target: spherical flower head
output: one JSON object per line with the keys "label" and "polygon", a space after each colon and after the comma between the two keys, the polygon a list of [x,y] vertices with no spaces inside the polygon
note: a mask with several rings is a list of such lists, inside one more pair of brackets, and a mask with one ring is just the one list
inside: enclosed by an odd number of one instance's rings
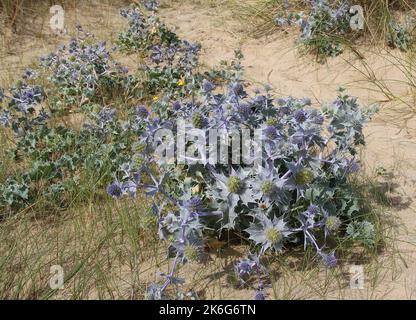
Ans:
{"label": "spherical flower head", "polygon": [[181,105],[179,101],[175,101],[173,104],[173,110],[177,111],[181,109]]}
{"label": "spherical flower head", "polygon": [[244,87],[241,83],[237,82],[233,82],[229,87],[232,94],[236,95],[237,96],[242,97],[246,96],[246,91],[245,93]]}
{"label": "spherical flower head", "polygon": [[237,107],[237,111],[240,115],[247,116],[251,113],[251,106],[247,103],[240,103]]}
{"label": "spherical flower head", "polygon": [[133,148],[136,153],[143,153],[146,149],[147,146],[145,142],[139,142],[134,144]]}
{"label": "spherical flower head", "polygon": [[191,245],[185,245],[183,252],[184,258],[191,262],[196,261],[198,260],[199,256],[198,248],[194,245],[189,244]]}
{"label": "spherical flower head", "polygon": [[160,5],[160,2],[157,0],[145,0],[143,4],[145,9],[149,11],[157,11]]}
{"label": "spherical flower head", "polygon": [[275,23],[280,27],[285,26],[287,23],[287,18],[286,18],[279,16],[275,18]]}
{"label": "spherical flower head", "polygon": [[195,128],[200,129],[204,128],[206,123],[206,121],[205,117],[201,114],[197,112],[196,112],[192,114],[192,124],[193,124]]}
{"label": "spherical flower head", "polygon": [[23,78],[28,79],[34,78],[36,74],[35,71],[31,70],[33,69],[28,68],[26,69],[25,69],[23,74]]}
{"label": "spherical flower head", "polygon": [[308,206],[307,211],[309,215],[314,216],[318,214],[319,212],[319,207],[313,204],[312,204]]}
{"label": "spherical flower head", "polygon": [[242,182],[239,177],[235,176],[231,176],[228,180],[227,184],[228,190],[231,193],[238,193],[241,191],[242,187]]}
{"label": "spherical flower head", "polygon": [[314,157],[318,156],[321,151],[320,147],[318,145],[314,144],[309,148],[308,152],[309,150],[310,155]]}
{"label": "spherical flower head", "polygon": [[133,162],[136,167],[140,167],[144,165],[146,161],[145,160],[143,156],[139,155],[134,155],[132,161],[133,159]]}
{"label": "spherical flower head", "polygon": [[265,137],[270,140],[276,140],[278,137],[278,133],[276,128],[272,126],[268,126],[264,131]]}
{"label": "spherical flower head", "polygon": [[269,180],[264,181],[261,185],[261,191],[265,194],[271,194],[273,190],[274,186],[273,182]]}
{"label": "spherical flower head", "polygon": [[306,121],[307,117],[307,116],[306,112],[302,109],[301,109],[297,111],[296,111],[294,115],[295,120],[299,123],[302,123]]}
{"label": "spherical flower head", "polygon": [[162,300],[164,294],[160,285],[155,284],[151,284],[148,288],[145,295],[146,300]]}
{"label": "spherical flower head", "polygon": [[205,93],[209,93],[215,89],[215,85],[213,84],[209,81],[205,79],[204,79],[202,83],[202,88]]}
{"label": "spherical flower head", "polygon": [[266,239],[272,243],[276,243],[282,240],[283,236],[280,230],[279,230],[275,228],[269,228],[271,229],[267,229],[265,233],[266,235]]}
{"label": "spherical flower head", "polygon": [[312,182],[314,178],[314,175],[312,171],[308,169],[305,168],[295,173],[295,180],[296,184],[301,185],[301,186],[304,185],[308,184]]}
{"label": "spherical flower head", "polygon": [[326,220],[325,225],[328,230],[332,232],[336,232],[339,228],[341,225],[341,220],[336,216],[329,216]]}
{"label": "spherical flower head", "polygon": [[203,204],[201,198],[197,197],[192,197],[191,199],[187,201],[185,205],[188,210],[192,212],[197,212],[201,211]]}
{"label": "spherical flower head", "polygon": [[276,126],[278,124],[278,120],[275,118],[270,118],[266,120],[266,124],[269,126]]}
{"label": "spherical flower head", "polygon": [[136,114],[141,118],[147,118],[149,116],[149,112],[145,106],[141,105],[140,105],[136,107]]}
{"label": "spherical flower head", "polygon": [[122,191],[121,186],[117,183],[115,182],[111,184],[107,187],[107,192],[110,196],[114,198],[118,198],[122,196]]}

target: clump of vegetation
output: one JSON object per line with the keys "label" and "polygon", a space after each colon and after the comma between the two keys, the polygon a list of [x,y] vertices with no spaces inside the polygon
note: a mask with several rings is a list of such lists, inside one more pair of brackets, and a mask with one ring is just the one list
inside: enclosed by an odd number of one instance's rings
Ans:
{"label": "clump of vegetation", "polygon": [[[317,55],[318,60],[322,60],[326,57],[333,57],[339,55],[343,50],[342,45],[347,34],[351,33],[350,24],[351,18],[349,12],[350,7],[347,1],[335,7],[330,6],[325,0],[310,1],[311,6],[310,10],[306,17],[304,13],[295,13],[289,12],[285,21],[282,17],[276,17],[276,23],[282,26],[288,24],[296,23],[300,26],[301,34],[299,41],[306,49],[308,52],[312,52]],[[292,21],[295,17],[296,21]]]}
{"label": "clump of vegetation", "polygon": [[[255,299],[264,299],[269,279],[263,258],[298,247],[314,253],[328,269],[337,266],[337,253],[333,242],[355,241],[372,248],[377,247],[376,227],[365,213],[350,179],[359,171],[358,148],[364,144],[363,128],[375,110],[362,108],[354,97],[347,95],[341,88],[335,101],[323,105],[321,109],[312,108],[310,98],[274,97],[269,86],[250,95],[243,77],[240,52],[236,50],[236,59],[225,68],[200,72],[198,59],[200,46],[181,39],[157,19],[157,1],[146,1],[142,7],[131,7],[121,12],[128,20],[129,28],[119,36],[119,44],[122,51],[140,53],[147,65],[136,74],[132,74],[115,61],[104,43],[83,35],[42,60],[39,70],[28,69],[20,80],[8,90],[0,90],[0,122],[14,142],[7,152],[19,165],[17,171],[0,175],[0,207],[4,220],[43,201],[58,208],[65,208],[76,199],[81,202],[84,194],[99,196],[104,190],[114,199],[114,207],[118,208],[124,197],[135,198],[144,194],[152,204],[137,228],[154,228],[173,261],[169,273],[162,273],[163,283],[149,283],[146,295],[149,299],[196,297],[180,288],[185,281],[176,274],[180,266],[200,261],[204,258],[206,244],[209,240],[222,237],[225,233],[238,235],[250,248],[246,258],[238,262],[234,268],[237,284],[242,287],[250,284],[249,279],[257,277]],[[186,140],[187,131],[202,136],[209,130],[216,130],[221,143],[219,157],[216,148],[207,154],[208,140]],[[81,116],[81,126],[70,126],[65,118],[70,111]],[[181,147],[176,139],[183,139],[185,148],[173,162],[169,154]],[[234,153],[233,144],[243,147],[243,152]],[[332,44],[322,50],[337,50]],[[315,26],[315,22],[308,19],[307,25]],[[176,289],[173,296],[169,288],[173,285]],[[325,18],[328,11],[319,13]]]}
{"label": "clump of vegetation", "polygon": [[409,22],[406,24],[400,24],[394,21],[390,23],[391,30],[387,35],[387,43],[390,47],[394,48],[398,48],[403,51],[408,51],[413,46],[414,40],[412,36],[412,30],[416,28],[416,24]]}
{"label": "clump of vegetation", "polygon": [[[346,0],[314,0],[302,2],[298,1],[278,0],[275,1],[259,1],[238,6],[242,14],[242,18],[253,23],[252,29],[259,35],[267,35],[276,31],[276,29],[285,30],[292,26],[299,26],[301,34],[297,41],[304,52],[314,54],[319,62],[324,62],[327,58],[339,55],[344,49],[353,45],[355,40],[360,37],[365,37],[371,41],[382,41],[394,48],[398,48],[405,51],[409,50],[413,41],[415,25],[410,17],[416,12],[416,7],[411,3],[403,1],[361,1],[353,2]],[[401,10],[408,19],[407,24],[402,24],[397,21],[394,14],[394,10]],[[351,20],[356,22],[357,18],[362,18],[362,29],[351,29]],[[352,10],[353,5],[360,5],[363,11],[358,13],[356,9]],[[270,22],[274,20],[274,26]]]}

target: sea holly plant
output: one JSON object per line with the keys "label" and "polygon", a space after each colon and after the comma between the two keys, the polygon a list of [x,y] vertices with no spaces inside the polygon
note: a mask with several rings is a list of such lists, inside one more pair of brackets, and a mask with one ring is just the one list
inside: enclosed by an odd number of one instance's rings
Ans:
{"label": "sea holly plant", "polygon": [[117,63],[111,56],[111,50],[107,49],[105,42],[97,41],[93,35],[83,30],[79,25],[77,28],[78,36],[74,38],[66,45],[61,45],[58,51],[41,58],[42,71],[49,82],[52,86],[47,86],[47,94],[53,97],[49,105],[52,112],[64,111],[75,107],[79,107],[87,103],[101,103],[104,97],[113,98],[110,94],[115,93],[123,87],[125,88],[130,85],[133,85],[131,77],[127,76],[128,70]]}
{"label": "sea holly plant", "polygon": [[[284,9],[279,12],[275,19],[276,25],[282,28],[290,27],[294,25],[299,27],[301,34],[297,41],[305,52],[315,54],[319,62],[325,62],[328,57],[333,57],[337,56],[343,52],[347,44],[351,42],[356,38],[362,34],[358,31],[364,29],[363,16],[362,8],[356,5],[353,1],[345,0],[336,1],[320,0],[305,0],[306,7],[305,11],[298,11],[292,8],[289,1],[284,1]],[[388,29],[386,33],[386,39],[387,45],[393,48],[398,48],[403,51],[408,51],[413,44],[413,35],[415,28],[415,22],[413,17],[406,17],[405,23],[400,23],[389,17]]]}
{"label": "sea holly plant", "polygon": [[[107,170],[116,170],[122,164],[131,160],[127,153],[134,130],[117,118],[116,110],[103,104],[105,100],[115,98],[108,96],[111,87],[117,86],[119,93],[127,96],[131,90],[127,86],[135,80],[126,74],[124,68],[113,60],[104,43],[95,40],[92,36],[78,28],[79,35],[54,53],[42,58],[39,67],[35,69],[26,69],[20,79],[7,90],[1,90],[0,107],[0,125],[6,128],[5,134],[12,137],[13,144],[9,147],[8,151],[14,161],[20,164],[19,169],[0,183],[0,206],[3,215],[10,215],[37,202],[40,194],[52,205],[64,208],[68,205],[70,195],[78,192],[80,179],[103,179]],[[79,129],[71,126],[61,119],[63,110],[70,110],[83,116]]]}
{"label": "sea holly plant", "polygon": [[403,51],[408,51],[414,44],[412,33],[416,28],[416,24],[414,19],[407,19],[406,23],[402,24],[395,21],[391,21],[389,25],[390,29],[387,35],[387,43],[390,47],[394,48],[398,48]]}
{"label": "sea holly plant", "polygon": [[178,43],[180,41],[177,35],[164,24],[157,16],[157,10],[159,5],[159,1],[145,1],[138,5],[133,3],[130,7],[121,10],[120,13],[128,22],[128,29],[119,34],[118,45],[122,51],[130,52],[139,51],[146,55],[150,52],[155,45],[160,44],[167,46]]}
{"label": "sea holly plant", "polygon": [[168,95],[183,96],[199,84],[201,80],[196,72],[199,65],[200,44],[196,43],[192,43],[186,40],[182,40],[177,36],[175,32],[162,22],[157,15],[158,1],[145,2],[140,5],[132,5],[131,7],[121,10],[121,14],[128,22],[128,29],[120,33],[118,43],[121,50],[130,53],[137,53],[144,59],[145,64],[140,67],[145,76],[144,89],[148,94],[157,97]]}
{"label": "sea holly plant", "polygon": [[[358,105],[357,101],[340,90],[338,98],[334,102],[324,105],[320,110],[312,107],[310,98],[274,97],[267,85],[263,93],[258,89],[253,96],[247,92],[243,81],[239,79],[229,82],[224,93],[218,93],[213,83],[205,79],[199,91],[192,96],[165,104],[168,113],[162,108],[155,109],[139,120],[138,143],[143,147],[132,157],[143,160],[132,165],[130,174],[122,178],[116,174],[115,178],[121,183],[134,181],[135,191],[141,190],[155,199],[154,204],[159,222],[159,236],[168,243],[169,254],[174,260],[173,266],[197,261],[203,253],[204,243],[215,229],[218,237],[228,229],[238,233],[256,248],[259,264],[262,256],[285,250],[287,244],[299,243],[306,247],[311,246],[327,267],[335,267],[336,255],[325,240],[336,235],[352,221],[360,221],[359,206],[347,178],[359,169],[356,157],[358,147],[364,143],[363,126],[373,113],[373,109],[365,110]],[[249,267],[250,263],[244,263],[236,269],[243,278],[255,268]],[[174,267],[157,296],[166,289],[168,284],[174,284]],[[264,290],[258,285],[259,298]]]}
{"label": "sea holly plant", "polygon": [[312,0],[306,1],[310,8],[309,12],[291,12],[287,5],[284,14],[281,13],[277,16],[275,21],[277,25],[282,27],[286,26],[297,25],[300,27],[301,34],[298,40],[299,44],[303,46],[307,52],[313,52],[317,57],[318,61],[324,61],[326,57],[333,57],[339,55],[343,50],[343,41],[352,31],[350,27],[351,16],[349,12],[351,5],[348,1],[343,1],[337,2],[334,6],[325,0]]}
{"label": "sea holly plant", "polygon": [[[155,54],[156,50],[154,46],[141,49],[148,58],[146,68],[147,77],[137,76],[129,71],[115,60],[112,54],[117,48],[110,48],[78,25],[76,32],[77,36],[65,44],[60,46],[58,50],[41,58],[39,67],[34,69],[26,69],[20,79],[9,89],[0,91],[0,125],[11,130],[15,138],[15,146],[9,149],[15,161],[23,163],[27,161],[31,166],[26,166],[19,172],[3,181],[0,188],[3,192],[0,198],[0,206],[7,214],[11,214],[34,203],[40,194],[60,207],[66,207],[71,194],[80,192],[80,179],[97,179],[106,183],[106,175],[122,166],[121,176],[125,175],[131,162],[136,165],[143,160],[138,157],[132,158],[132,148],[140,148],[140,144],[133,146],[133,137],[143,129],[143,119],[149,116],[147,109],[142,105],[140,100],[153,99],[156,110],[160,103],[162,109],[165,99],[154,99],[153,95],[158,91],[176,96],[191,91],[184,88],[189,83],[199,87],[198,79],[193,76],[194,70],[198,65],[199,46],[180,39],[172,32],[172,58],[167,51],[158,58]],[[115,183],[109,190],[117,196],[120,187],[122,194],[132,194],[132,183]],[[75,113],[80,119],[79,126],[68,125],[64,117]],[[145,10],[155,17],[158,1],[149,1]],[[150,76],[163,70],[162,74],[174,74],[168,82],[164,76]],[[134,9],[126,9],[133,15]],[[159,44],[165,44],[165,40],[159,40]],[[155,120],[154,131],[158,128]]]}
{"label": "sea holly plant", "polygon": [[[78,199],[90,192],[90,180],[102,192],[107,192],[109,199],[134,198],[142,193],[154,201],[143,219],[143,226],[157,225],[159,237],[167,247],[167,258],[173,262],[169,272],[159,274],[164,281],[148,285],[147,297],[153,299],[172,298],[170,287],[177,289],[176,298],[195,298],[194,292],[181,292],[180,288],[186,280],[177,276],[181,265],[198,263],[206,258],[206,243],[214,238],[222,238],[226,234],[237,235],[251,246],[249,254],[234,266],[238,285],[255,288],[255,299],[265,299],[268,279],[267,269],[261,264],[266,255],[277,254],[297,245],[305,249],[312,248],[328,269],[337,265],[337,255],[329,240],[335,237],[348,237],[369,246],[375,245],[375,228],[360,212],[360,205],[348,178],[360,169],[357,156],[359,147],[364,144],[363,127],[375,110],[363,108],[341,89],[336,100],[317,109],[308,98],[276,97],[269,86],[250,92],[243,78],[242,54],[237,50],[235,60],[205,74],[199,72],[199,45],[180,39],[157,18],[157,1],[145,1],[141,7],[132,7],[121,12],[129,21],[128,30],[120,36],[119,43],[122,50],[140,52],[145,59],[144,77],[131,74],[113,59],[106,45],[80,29],[79,36],[55,52],[42,59],[40,68],[25,70],[20,80],[6,90],[0,89],[0,124],[13,139],[14,144],[8,148],[14,160],[22,164],[17,171],[0,181],[0,200],[1,218],[37,204],[40,194],[50,203],[64,209],[74,194]],[[63,117],[62,110],[80,114],[81,120],[78,126],[70,126]],[[114,99],[119,94],[126,99]]]}

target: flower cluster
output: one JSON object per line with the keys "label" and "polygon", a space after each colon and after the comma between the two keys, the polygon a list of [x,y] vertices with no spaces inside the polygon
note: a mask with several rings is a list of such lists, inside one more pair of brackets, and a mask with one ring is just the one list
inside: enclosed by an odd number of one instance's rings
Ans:
{"label": "flower cluster", "polygon": [[118,44],[121,50],[129,52],[134,51],[138,51],[146,54],[154,46],[158,44],[168,45],[177,43],[179,40],[176,34],[172,31],[157,17],[156,13],[158,6],[158,1],[148,1],[143,4],[143,10],[141,10],[140,6],[134,5],[128,8],[120,10],[120,14],[128,20],[128,29],[119,34]]}
{"label": "flower cluster", "polygon": [[408,51],[414,43],[411,30],[415,29],[416,24],[414,20],[408,19],[405,24],[400,24],[395,21],[390,21],[390,32],[387,33],[387,43],[390,47],[394,48],[398,48],[403,51]]}
{"label": "flower cluster", "polygon": [[[134,194],[140,189],[157,200],[154,205],[158,214],[160,237],[170,243],[170,252],[175,258],[175,264],[198,260],[203,248],[205,230],[232,230],[239,232],[257,247],[260,256],[272,251],[282,251],[287,243],[303,242],[304,247],[311,245],[328,268],[336,264],[335,252],[326,250],[326,242],[318,239],[336,236],[341,228],[360,218],[358,214],[359,207],[348,184],[348,176],[357,171],[359,167],[355,158],[358,146],[364,143],[363,126],[374,111],[361,109],[356,100],[340,91],[338,98],[333,103],[324,105],[321,110],[311,107],[310,98],[297,99],[292,97],[275,98],[270,92],[268,86],[263,94],[258,91],[253,97],[248,94],[242,81],[231,81],[225,94],[215,94],[215,85],[204,79],[197,96],[187,99],[173,101],[164,105],[169,111],[158,109],[139,118],[141,131],[138,143],[141,147],[133,157],[140,160],[132,163],[130,172],[121,183],[128,183],[130,194]],[[206,130],[220,130],[226,142],[240,139],[234,134],[248,128],[261,131],[261,141],[252,143],[255,150],[250,163],[240,163],[232,161],[207,161],[207,155],[193,139],[185,140],[186,148],[194,151],[183,155],[184,163],[161,157],[157,150],[162,146],[171,146],[176,144],[171,136],[161,136],[156,133],[164,130],[173,131],[178,140],[186,138],[186,130],[202,133]],[[244,278],[252,268],[250,263],[241,262],[237,269],[240,277]],[[223,157],[244,157],[233,153],[227,143]],[[176,119],[188,119],[183,128]],[[249,135],[242,139],[243,144],[252,142]],[[119,197],[124,193],[122,188],[111,196]]]}
{"label": "flower cluster", "polygon": [[[84,33],[79,27],[80,37],[72,40],[56,52],[42,58],[38,70],[26,69],[20,79],[6,91],[1,90],[0,103],[0,125],[9,129],[14,136],[14,146],[10,153],[17,163],[28,163],[0,183],[0,208],[4,214],[11,214],[20,209],[32,205],[40,194],[52,203],[65,208],[68,194],[75,193],[81,176],[86,171],[100,175],[107,169],[115,170],[123,163],[131,159],[125,156],[130,144],[129,136],[135,133],[125,128],[121,122],[117,121],[115,110],[93,102],[101,102],[108,92],[108,82],[117,83],[126,74],[119,65],[111,59],[109,52],[105,48],[104,43],[95,41],[91,35]],[[80,130],[60,123],[57,102],[62,102],[62,106],[72,105],[79,107],[76,111],[83,113],[84,123]],[[49,85],[43,86],[46,79]]]}
{"label": "flower cluster", "polygon": [[[236,264],[234,271],[240,285],[248,285],[257,277],[256,299],[265,299],[267,271],[261,263],[263,256],[285,250],[289,244],[312,248],[327,267],[334,267],[337,262],[336,255],[327,238],[346,235],[369,246],[374,245],[375,227],[359,213],[360,207],[347,178],[359,170],[357,148],[364,143],[363,127],[374,111],[361,109],[356,99],[347,95],[341,89],[335,101],[316,109],[309,98],[276,97],[269,86],[250,93],[242,78],[241,52],[237,51],[235,61],[204,74],[197,72],[200,46],[179,38],[156,17],[158,1],[145,1],[142,10],[132,7],[121,12],[129,21],[129,29],[120,35],[120,49],[138,50],[146,58],[145,77],[134,77],[113,60],[104,43],[95,41],[93,37],[79,29],[79,37],[42,59],[40,70],[27,69],[20,80],[8,90],[0,90],[0,124],[11,129],[16,138],[16,145],[11,150],[15,160],[29,163],[0,183],[0,209],[8,214],[35,204],[40,194],[59,207],[64,207],[73,192],[79,200],[84,195],[79,190],[80,180],[92,181],[112,198],[135,197],[142,192],[154,201],[143,221],[144,226],[157,225],[159,238],[167,245],[167,255],[174,260],[170,272],[159,274],[165,281],[149,285],[147,298],[160,299],[169,297],[167,287],[182,285],[185,280],[175,276],[178,266],[204,260],[207,239],[231,230],[252,244],[253,252]],[[76,128],[67,124],[56,110],[76,105],[82,116],[82,125]],[[119,85],[125,101],[132,102],[120,113],[110,90]],[[195,297],[193,293],[178,295],[178,298]],[[176,160],[169,157],[171,149],[177,154]],[[221,77],[223,87],[213,80]],[[46,79],[49,86],[42,87]]]}
{"label": "flower cluster", "polygon": [[300,25],[301,35],[298,41],[304,46],[307,51],[315,53],[320,61],[329,56],[337,56],[343,51],[342,44],[343,39],[347,34],[351,32],[349,25],[351,17],[349,13],[350,3],[347,1],[342,1],[340,5],[336,7],[330,6],[327,0],[312,0],[307,2],[310,6],[310,12],[306,14],[302,12],[291,12],[286,10],[285,15],[279,14],[276,18],[276,24],[282,26],[295,24]]}
{"label": "flower cluster", "polygon": [[152,1],[150,13],[145,12],[149,9],[149,5],[144,4],[144,8],[136,7],[121,10],[121,15],[128,20],[129,27],[127,31],[123,32],[119,35],[119,44],[122,50],[140,53],[145,59],[147,63],[143,69],[147,79],[146,83],[144,84],[146,92],[153,95],[164,94],[184,94],[188,85],[195,86],[194,76],[194,71],[199,64],[200,45],[186,40],[180,40],[175,33],[159,20],[155,12],[156,4]]}
{"label": "flower cluster", "polygon": [[[355,40],[354,39],[358,34],[351,29],[350,25],[353,13],[349,10],[354,3],[348,0],[342,1],[314,0],[308,0],[304,2],[307,6],[307,12],[291,10],[289,1],[284,1],[284,11],[278,13],[275,19],[275,23],[280,27],[284,27],[296,25],[300,27],[301,34],[298,41],[307,52],[316,54],[318,61],[323,62],[328,57],[333,57],[338,55],[343,52],[344,43]],[[407,16],[405,23],[399,23],[392,18],[388,26],[386,42],[391,48],[398,48],[403,51],[407,51],[413,44],[414,40],[412,34],[415,28],[415,23],[414,18]]]}
{"label": "flower cluster", "polygon": [[[78,37],[73,39],[66,45],[62,45],[57,52],[53,53],[41,58],[41,66],[50,83],[54,85],[52,91],[47,93],[54,96],[51,106],[52,111],[58,111],[75,106],[81,106],[88,102],[95,102],[96,96],[100,96],[107,92],[116,91],[117,86],[122,84],[128,70],[117,63],[112,59],[110,51],[106,47],[106,43],[95,41],[94,36],[82,30],[82,28],[78,26]],[[101,93],[96,92],[101,89]]]}

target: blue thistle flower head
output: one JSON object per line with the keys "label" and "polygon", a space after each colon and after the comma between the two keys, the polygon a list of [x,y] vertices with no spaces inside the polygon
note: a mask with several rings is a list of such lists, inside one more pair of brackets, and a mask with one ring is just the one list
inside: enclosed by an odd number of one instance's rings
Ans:
{"label": "blue thistle flower head", "polygon": [[239,82],[234,82],[229,85],[230,95],[233,96],[241,98],[245,98],[247,95],[243,85]]}
{"label": "blue thistle flower head", "polygon": [[201,198],[199,197],[192,197],[191,199],[185,202],[185,206],[190,212],[194,213],[198,213],[203,211],[204,209],[203,203]]}
{"label": "blue thistle flower head", "polygon": [[106,124],[112,122],[113,122],[114,119],[116,114],[116,110],[115,109],[107,108],[103,108],[98,114],[98,119],[102,124]]}
{"label": "blue thistle flower head", "polygon": [[[188,232],[185,236],[185,238],[176,238],[169,248],[172,254],[178,255],[183,263],[194,262],[199,262],[203,256],[204,250],[203,242],[198,236],[195,232]],[[176,235],[173,236],[176,237]]]}
{"label": "blue thistle flower head", "polygon": [[162,300],[164,296],[163,289],[162,291],[162,286],[158,285],[159,284],[151,283],[147,289],[146,294],[145,296],[146,300]]}
{"label": "blue thistle flower head", "polygon": [[320,211],[318,206],[317,206],[313,204],[312,204],[308,206],[307,211],[308,215],[313,216],[313,217],[317,215],[319,212]]}
{"label": "blue thistle flower head", "polygon": [[253,240],[257,244],[261,245],[261,252],[265,252],[267,250],[271,248],[278,252],[282,250],[284,239],[289,236],[292,232],[287,228],[286,224],[282,218],[278,218],[274,217],[273,219],[268,218],[265,214],[255,214],[256,220],[253,224],[252,222],[250,226],[246,231],[250,235],[249,239]]}
{"label": "blue thistle flower head", "polygon": [[143,119],[148,117],[149,116],[149,112],[145,106],[144,105],[140,105],[136,107],[136,113],[140,118],[144,118]]}
{"label": "blue thistle flower head", "polygon": [[250,254],[245,258],[241,259],[235,264],[234,269],[235,273],[242,284],[245,284],[253,274],[257,273],[257,274],[266,272],[265,271],[265,269],[261,264],[258,256],[254,254]]}
{"label": "blue thistle flower head", "polygon": [[241,259],[235,266],[235,271],[238,277],[243,280],[246,281],[247,279],[251,274],[253,270],[254,266],[253,261],[252,261],[248,259]]}
{"label": "blue thistle flower head", "polygon": [[294,120],[295,118],[296,122],[300,123],[304,123],[307,119],[307,114],[304,109],[300,109],[296,111],[294,115]]}
{"label": "blue thistle flower head", "polygon": [[107,192],[111,197],[116,198],[120,198],[123,194],[121,186],[121,184],[117,182],[112,182],[107,188]]}
{"label": "blue thistle flower head", "polygon": [[279,138],[279,134],[277,130],[274,126],[267,126],[264,130],[264,135],[266,138],[267,139],[273,141],[278,139]]}
{"label": "blue thistle flower head", "polygon": [[179,101],[175,101],[172,106],[174,111],[179,111],[181,108],[182,107],[180,102]]}
{"label": "blue thistle flower head", "polygon": [[208,94],[209,93],[213,91],[214,89],[215,91],[215,85],[213,84],[209,81],[205,79],[204,79],[202,83],[202,88],[204,92]]}

